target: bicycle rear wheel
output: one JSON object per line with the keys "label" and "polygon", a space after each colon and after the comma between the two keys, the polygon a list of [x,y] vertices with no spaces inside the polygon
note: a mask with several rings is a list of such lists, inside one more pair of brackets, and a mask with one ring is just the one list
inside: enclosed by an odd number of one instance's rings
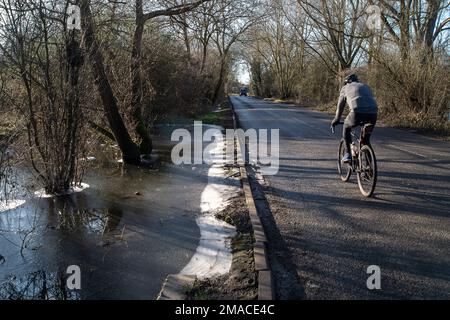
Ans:
{"label": "bicycle rear wheel", "polygon": [[342,163],[341,161],[345,154],[346,153],[345,142],[344,140],[341,140],[337,157],[337,165],[339,174],[342,181],[347,182],[348,182],[350,178],[352,173],[352,169],[351,164]]}
{"label": "bicycle rear wheel", "polygon": [[375,191],[377,180],[377,164],[375,154],[373,150],[370,146],[363,146],[360,151],[359,164],[359,169],[357,173],[358,180],[358,184],[361,192],[365,197],[371,197]]}

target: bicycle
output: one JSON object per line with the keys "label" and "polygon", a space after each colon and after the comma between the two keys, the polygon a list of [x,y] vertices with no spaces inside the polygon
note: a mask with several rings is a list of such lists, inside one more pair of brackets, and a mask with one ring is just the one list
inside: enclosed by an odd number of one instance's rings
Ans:
{"label": "bicycle", "polygon": [[[357,178],[360,191],[366,197],[372,197],[376,188],[378,172],[377,167],[377,163],[375,153],[370,143],[370,137],[374,129],[374,125],[370,124],[367,124],[362,127],[359,138],[352,129],[353,142],[351,146],[352,156],[352,163],[342,163],[341,159],[343,158],[346,152],[345,141],[344,139],[341,140],[339,146],[337,164],[340,177],[343,182],[348,182],[353,172],[357,172]],[[332,133],[335,134],[335,128],[332,126]]]}

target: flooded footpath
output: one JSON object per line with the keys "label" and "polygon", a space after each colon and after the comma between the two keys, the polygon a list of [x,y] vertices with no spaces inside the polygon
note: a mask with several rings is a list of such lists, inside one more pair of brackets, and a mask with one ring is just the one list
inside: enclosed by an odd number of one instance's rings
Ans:
{"label": "flooded footpath", "polygon": [[[216,261],[224,256],[225,260],[214,266],[220,273],[228,272],[232,254],[224,250],[211,250],[215,245],[226,246],[233,231],[227,226],[221,226],[210,216],[205,217],[205,203],[210,202],[209,206],[221,206],[221,185],[227,185],[226,178],[210,175],[220,169],[204,165],[194,166],[175,166],[166,162],[158,171],[133,167],[99,168],[90,170],[85,174],[83,190],[59,197],[42,197],[39,193],[18,197],[14,203],[5,204],[0,211],[0,299],[154,299],[167,275],[193,270],[198,273],[209,273],[200,270],[195,262],[199,256]],[[81,290],[69,291],[66,286],[67,268],[72,265],[79,266],[81,271]],[[221,237],[208,239],[212,235],[220,234],[225,230]],[[213,197],[208,196],[215,189]]]}

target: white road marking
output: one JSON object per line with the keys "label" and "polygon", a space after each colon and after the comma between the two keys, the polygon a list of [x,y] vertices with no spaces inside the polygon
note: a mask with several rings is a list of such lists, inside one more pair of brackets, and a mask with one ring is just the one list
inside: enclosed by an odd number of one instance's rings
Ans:
{"label": "white road marking", "polygon": [[436,159],[430,158],[420,153],[412,151],[402,148],[398,146],[391,145],[387,145],[387,147],[388,147],[408,153],[413,155],[418,156],[422,158],[436,162],[440,162],[440,161]]}

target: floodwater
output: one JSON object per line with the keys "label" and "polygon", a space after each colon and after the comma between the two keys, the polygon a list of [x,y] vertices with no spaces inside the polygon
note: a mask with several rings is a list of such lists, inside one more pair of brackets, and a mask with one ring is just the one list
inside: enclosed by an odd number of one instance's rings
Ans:
{"label": "floodwater", "polygon": [[[171,273],[178,273],[190,260],[196,250],[200,236],[196,221],[202,192],[207,184],[207,168],[179,167],[166,165],[158,171],[136,168],[130,168],[123,172],[119,169],[97,169],[88,174],[84,180],[90,187],[81,192],[61,197],[45,198],[28,198],[26,202],[8,211],[0,212],[0,299],[153,299],[158,293],[165,277]],[[66,270],[72,264],[81,268],[81,290],[69,291],[66,286]],[[21,253],[21,247],[24,243],[26,247]]]}
{"label": "floodwater", "polygon": [[[0,205],[0,299],[155,299],[167,275],[185,272],[199,276],[227,273],[231,264],[230,236],[234,235],[234,228],[216,219],[213,214],[238,192],[237,181],[226,176],[222,164],[209,167],[205,165],[176,166],[168,164],[171,147],[167,142],[173,127],[160,128],[165,142],[158,146],[166,162],[158,171],[116,164],[89,170],[84,179],[84,187],[71,194],[58,197],[47,197],[34,185],[29,186],[27,192],[23,190],[16,192],[15,201]],[[81,290],[68,290],[67,285],[67,268],[74,265],[81,269]],[[219,157],[224,153],[222,145],[212,152]],[[27,181],[26,174],[19,174],[19,181]]]}

